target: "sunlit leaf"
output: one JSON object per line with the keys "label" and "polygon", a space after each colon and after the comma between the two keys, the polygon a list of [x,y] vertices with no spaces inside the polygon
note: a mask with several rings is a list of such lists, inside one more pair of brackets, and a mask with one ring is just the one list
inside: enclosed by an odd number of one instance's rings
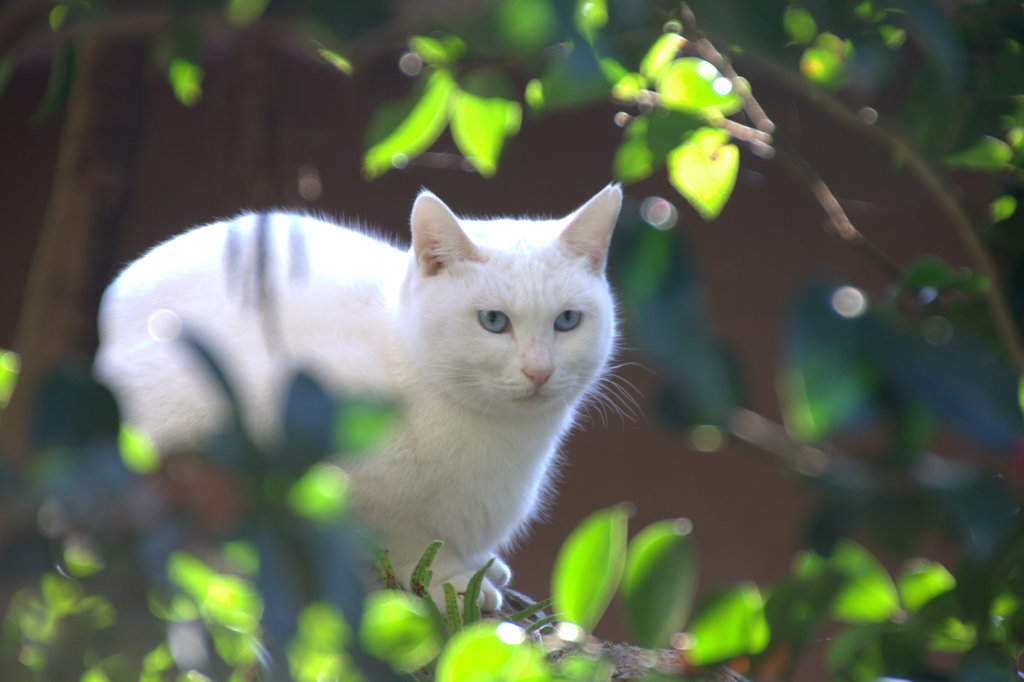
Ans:
{"label": "sunlit leaf", "polygon": [[616,80],[612,88],[612,94],[615,99],[624,102],[632,102],[636,101],[639,95],[646,90],[649,81],[642,74],[634,72],[628,72]]}
{"label": "sunlit leaf", "polygon": [[1018,203],[1017,198],[1011,195],[1002,195],[990,203],[990,215],[993,223],[997,223],[1012,217],[1016,211]]}
{"label": "sunlit leaf", "polygon": [[448,120],[450,99],[456,87],[450,72],[439,68],[426,77],[425,90],[416,96],[415,103],[404,119],[384,138],[369,148],[364,157],[363,172],[370,179],[377,177],[393,167],[401,167],[430,147],[446,127]]}
{"label": "sunlit leaf", "polygon": [[335,452],[348,455],[356,455],[374,451],[386,443],[393,435],[397,426],[399,417],[397,408],[391,404],[362,400],[349,400],[339,407],[333,422],[331,439]]}
{"label": "sunlit leaf", "polygon": [[517,133],[521,122],[521,107],[519,103],[500,97],[484,98],[459,89],[453,95],[450,125],[452,137],[459,149],[483,177],[491,177],[496,171],[499,157],[506,138]]}
{"label": "sunlit leaf", "polygon": [[433,622],[426,613],[422,600],[403,592],[387,590],[374,592],[367,595],[359,635],[363,647],[371,654],[390,663],[398,669],[415,670],[427,664],[436,657],[441,647],[441,642]]}
{"label": "sunlit leaf", "polygon": [[439,682],[466,682],[486,680],[519,681],[550,679],[550,673],[546,665],[540,648],[523,642],[522,629],[510,624],[493,621],[484,621],[468,626],[450,639],[438,661],[435,679]]}
{"label": "sunlit leaf", "polygon": [[344,648],[352,635],[341,613],[325,604],[315,603],[308,606],[301,611],[298,618],[296,635],[287,645],[288,661],[292,676],[298,682],[318,682],[331,679],[343,679],[350,665],[344,654]]}
{"label": "sunlit leaf", "polygon": [[670,181],[675,189],[690,203],[705,220],[713,220],[720,214],[734,188],[739,166],[739,152],[736,145],[729,143],[727,134],[712,128],[705,128],[695,132],[688,140],[668,154],[667,161]]}
{"label": "sunlit leaf", "polygon": [[941,564],[923,559],[919,559],[908,563],[898,578],[898,588],[900,599],[904,609],[912,613],[919,610],[934,598],[955,588],[956,581],[952,574]]}
{"label": "sunlit leaf", "polygon": [[147,474],[152,473],[159,469],[162,463],[160,454],[155,443],[147,433],[140,429],[129,424],[121,424],[118,439],[118,445],[122,460],[127,468],[138,474]]}
{"label": "sunlit leaf", "polygon": [[847,40],[843,40],[830,33],[823,33],[817,37],[813,45],[807,48],[802,55],[800,63],[800,71],[808,80],[824,88],[834,90],[846,83],[849,61],[853,53],[852,43]]}
{"label": "sunlit leaf", "polygon": [[167,560],[167,573],[169,578],[195,600],[204,616],[231,629],[243,632],[253,632],[257,627],[263,612],[263,600],[259,592],[249,581],[237,576],[219,573],[207,564],[189,553],[176,551]]}
{"label": "sunlit leaf", "polygon": [[689,534],[693,524],[685,519],[660,521],[646,527],[630,542],[622,583],[622,594],[630,627],[640,645],[652,647],[663,647],[667,645],[672,634],[682,629],[689,614],[696,585],[697,569],[695,548]]}
{"label": "sunlit leaf", "polygon": [[262,16],[270,0],[227,0],[225,7],[225,15],[229,24],[236,28],[240,28],[250,25]]}
{"label": "sunlit leaf", "polygon": [[712,64],[699,58],[685,57],[673,61],[658,74],[656,85],[663,105],[669,108],[690,112],[699,112],[710,109],[724,115],[729,115],[742,109],[742,99],[735,91],[730,81],[719,73]]}
{"label": "sunlit leaf", "polygon": [[418,35],[409,38],[409,48],[421,58],[425,63],[437,66],[441,66],[450,64],[462,57],[465,52],[465,44],[459,37],[450,35],[440,38]]}
{"label": "sunlit leaf", "polygon": [[168,78],[176,99],[186,107],[191,107],[198,103],[202,96],[202,83],[204,76],[204,70],[198,65],[186,59],[179,57],[172,60],[168,69]]}
{"label": "sunlit leaf", "polygon": [[617,506],[595,512],[583,520],[571,533],[560,548],[553,571],[551,593],[557,608],[565,620],[591,631],[605,611],[618,586],[625,562],[627,514],[623,507]]}
{"label": "sunlit leaf", "polygon": [[828,565],[841,572],[848,580],[837,596],[832,614],[839,620],[854,623],[885,622],[899,611],[899,596],[892,579],[875,557],[868,550],[856,543],[848,540],[838,543],[831,556],[826,560]]}
{"label": "sunlit leaf", "polygon": [[322,523],[337,521],[345,512],[348,489],[348,475],[334,463],[321,463],[313,466],[289,489],[287,497],[289,507],[296,513]]}
{"label": "sunlit leaf", "polygon": [[608,23],[608,10],[606,0],[577,0],[574,17],[577,29],[589,43],[593,43],[596,37],[597,32]]}
{"label": "sunlit leaf", "polygon": [[783,18],[783,25],[786,32],[792,42],[799,45],[807,45],[813,41],[817,35],[818,30],[817,25],[812,15],[804,8],[791,4],[785,11]]}
{"label": "sunlit leaf", "polygon": [[769,633],[763,611],[763,600],[760,592],[754,584],[749,583],[733,588],[721,589],[710,594],[704,600],[688,630],[693,639],[693,648],[686,650],[686,658],[692,664],[701,666],[726,661],[737,656],[760,653],[768,643]]}
{"label": "sunlit leaf", "polygon": [[20,357],[16,352],[0,349],[0,410],[2,410],[8,403],[17,381],[20,370]]}
{"label": "sunlit leaf", "polygon": [[346,58],[339,53],[322,46],[318,46],[317,51],[320,57],[324,59],[329,64],[345,75],[349,76],[354,73],[354,68],[350,60]]}
{"label": "sunlit leaf", "polygon": [[70,575],[81,578],[96,574],[104,568],[105,564],[102,558],[90,544],[75,543],[66,547],[63,553],[63,561],[65,569]]}
{"label": "sunlit leaf", "polygon": [[1001,170],[1012,161],[1014,153],[1012,147],[1002,140],[986,135],[965,149],[946,157],[945,161],[946,165],[952,168],[963,168],[971,170],[993,172]]}
{"label": "sunlit leaf", "polygon": [[542,109],[545,105],[544,83],[539,79],[531,79],[527,84],[524,91],[524,99],[530,108],[536,110]]}
{"label": "sunlit leaf", "polygon": [[679,52],[686,45],[686,39],[676,33],[666,32],[657,39],[642,59],[639,66],[640,74],[651,80],[656,80],[664,68],[673,61]]}

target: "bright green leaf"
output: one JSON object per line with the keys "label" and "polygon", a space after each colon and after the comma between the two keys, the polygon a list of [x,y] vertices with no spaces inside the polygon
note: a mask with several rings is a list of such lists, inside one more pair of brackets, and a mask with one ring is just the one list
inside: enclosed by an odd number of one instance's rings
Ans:
{"label": "bright green leaf", "polygon": [[674,60],[678,53],[686,45],[686,40],[680,35],[669,32],[661,35],[654,43],[640,62],[639,71],[646,79],[656,80],[663,69]]}
{"label": "bright green leaf", "polygon": [[414,36],[409,39],[409,49],[420,57],[425,63],[437,66],[443,66],[453,63],[463,56],[465,52],[465,43],[456,36],[446,36],[440,39],[427,36]]}
{"label": "bright green leaf", "polygon": [[97,573],[104,568],[104,563],[93,547],[83,544],[71,544],[63,551],[63,562],[66,569],[69,574],[76,577],[86,577]]}
{"label": "bright green leaf", "polygon": [[447,125],[450,101],[456,86],[450,72],[439,68],[427,77],[426,86],[405,118],[383,139],[371,147],[364,156],[364,174],[371,179],[377,177],[393,167],[401,167],[430,147]]}
{"label": "bright green leaf", "polygon": [[441,647],[440,638],[421,600],[407,593],[388,590],[374,592],[367,595],[359,635],[362,645],[368,652],[402,670],[415,670],[427,664],[436,657]]}
{"label": "bright green leaf", "polygon": [[897,590],[891,578],[879,562],[861,545],[847,540],[839,543],[827,561],[829,565],[843,573],[847,578],[847,582],[840,591],[834,604],[833,615],[840,620],[853,623],[883,622],[894,616],[899,610],[899,598]]}
{"label": "bright green leaf", "polygon": [[952,574],[941,564],[923,559],[919,559],[908,563],[898,579],[898,590],[903,608],[912,613],[919,611],[922,607],[934,598],[955,588],[956,581]]}
{"label": "bright green leaf", "polygon": [[144,475],[152,473],[160,468],[162,461],[159,452],[155,443],[146,432],[129,424],[122,424],[119,431],[118,445],[122,461],[127,468],[135,473]]}
{"label": "bright green leaf", "polygon": [[886,47],[893,50],[900,48],[905,43],[907,35],[906,30],[902,28],[888,24],[883,24],[878,27],[878,31],[881,38]]}
{"label": "bright green leaf", "polygon": [[817,35],[818,30],[817,25],[812,15],[804,8],[791,4],[786,10],[783,17],[783,27],[793,43],[800,45],[806,45],[812,42]]}
{"label": "bright green leaf", "polygon": [[496,7],[496,27],[507,44],[520,54],[525,55],[534,53],[548,46],[555,38],[558,25],[558,17],[550,0],[502,0]]}
{"label": "bright green leaf", "polygon": [[171,61],[168,70],[168,78],[176,99],[186,107],[191,107],[198,103],[202,96],[202,83],[204,76],[204,70],[198,65],[186,59],[179,57]]}
{"label": "bright green leaf", "polygon": [[728,135],[714,128],[704,128],[695,132],[688,140],[668,154],[667,161],[670,181],[675,188],[697,211],[706,220],[713,220],[719,215],[734,188],[739,166],[739,151],[735,145],[728,143]]}
{"label": "bright green leaf", "polygon": [[225,15],[229,24],[236,28],[248,26],[260,18],[266,10],[269,0],[227,0],[225,7]]}
{"label": "bright green leaf", "polygon": [[990,205],[990,215],[993,223],[997,223],[1012,217],[1016,211],[1018,203],[1017,198],[1011,195],[1003,195],[994,200]]}
{"label": "bright green leaf", "polygon": [[320,463],[313,466],[289,488],[287,496],[289,506],[295,513],[318,522],[327,523],[338,520],[345,511],[349,483],[347,474],[338,466],[332,463]]}
{"label": "bright green leaf", "polygon": [[483,177],[490,177],[496,172],[498,160],[506,137],[516,134],[519,130],[522,112],[519,103],[499,97],[484,98],[458,89],[453,95],[450,126],[452,136],[459,149]]}
{"label": "bright green leaf", "polygon": [[650,176],[654,170],[655,159],[647,140],[647,133],[649,122],[647,117],[642,116],[635,119],[627,127],[623,140],[616,151],[613,162],[613,174],[616,179],[626,183],[636,182]]}
{"label": "bright green leaf", "polygon": [[350,60],[349,60],[337,52],[318,45],[317,52],[322,59],[342,73],[348,76],[353,74],[354,68]]}
{"label": "bright green leaf", "polygon": [[688,57],[674,60],[666,67],[661,70],[656,83],[658,92],[661,96],[663,105],[668,108],[688,112],[703,112],[710,110],[727,116],[742,109],[742,99],[735,91],[730,81],[719,73],[711,63],[698,58]]}
{"label": "bright green leaf", "polygon": [[8,403],[17,381],[20,370],[20,357],[16,352],[0,349],[0,410],[2,410]]}
{"label": "bright green leaf", "polygon": [[693,640],[693,647],[687,650],[686,656],[689,663],[700,666],[726,661],[737,656],[760,653],[768,644],[769,634],[763,611],[763,599],[759,590],[754,584],[748,583],[738,587],[720,590],[712,593],[705,599],[688,630]]}
{"label": "bright green leaf", "polygon": [[1001,170],[1013,160],[1013,149],[1005,141],[989,136],[983,136],[977,142],[955,154],[946,157],[945,162],[950,168],[963,168],[978,171],[993,172]]}
{"label": "bright green leaf", "polygon": [[849,60],[853,53],[853,47],[850,41],[841,39],[830,33],[823,33],[815,40],[814,44],[805,50],[800,60],[800,71],[808,80],[826,89],[835,90],[842,86],[846,81]]}
{"label": "bright green leaf", "polygon": [[542,109],[545,104],[545,99],[544,86],[542,81],[538,79],[531,79],[526,85],[524,93],[524,99],[530,108],[536,110]]}
{"label": "bright green leaf", "polygon": [[567,621],[574,623],[589,632],[597,623],[605,611],[618,586],[625,562],[627,514],[623,507],[617,506],[592,513],[573,530],[561,547],[554,567],[551,592],[557,609]]}
{"label": "bright green leaf", "polygon": [[622,584],[622,593],[628,622],[639,644],[650,647],[663,647],[668,645],[671,635],[682,629],[689,614],[696,585],[697,570],[695,549],[689,534],[693,525],[686,519],[659,521],[645,528],[630,542]]}
{"label": "bright green leaf", "polygon": [[346,402],[339,407],[332,425],[332,442],[336,451],[348,455],[371,452],[379,448],[391,438],[397,428],[398,416],[397,408],[389,404],[370,401],[351,400]]}
{"label": "bright green leaf", "polygon": [[608,12],[606,0],[577,0],[574,17],[577,29],[589,43],[593,43],[596,37],[597,31],[604,27],[608,22]]}
{"label": "bright green leaf", "polygon": [[450,639],[438,661],[435,679],[439,682],[480,682],[484,680],[507,681],[547,680],[551,677],[540,649],[524,641],[523,629],[510,623],[499,623],[495,621],[484,621],[468,626]]}
{"label": "bright green leaf", "polygon": [[639,94],[645,91],[648,85],[648,81],[641,73],[629,72],[616,80],[612,88],[612,94],[615,99],[624,102],[633,102],[637,100]]}

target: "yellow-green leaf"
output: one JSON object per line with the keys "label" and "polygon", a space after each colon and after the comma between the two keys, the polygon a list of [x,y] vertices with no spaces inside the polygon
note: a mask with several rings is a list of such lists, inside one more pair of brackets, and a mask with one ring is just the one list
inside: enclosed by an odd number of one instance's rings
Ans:
{"label": "yellow-green leaf", "polygon": [[589,632],[593,629],[605,611],[618,586],[625,564],[627,513],[621,505],[595,512],[583,520],[572,532],[561,547],[554,567],[551,591],[556,609],[566,621],[574,623]]}
{"label": "yellow-green leaf", "polygon": [[800,64],[800,71],[808,80],[824,88],[834,90],[842,86],[846,81],[849,60],[853,53],[852,43],[848,40],[843,40],[830,33],[823,33],[817,37],[814,43],[804,51]]}
{"label": "yellow-green leaf", "polygon": [[697,211],[706,220],[712,220],[719,215],[734,188],[739,166],[739,151],[735,145],[728,143],[728,135],[714,128],[703,128],[696,131],[688,140],[668,154],[667,161],[670,182],[676,189]]}
{"label": "yellow-green leaf", "polygon": [[730,81],[726,78],[710,63],[698,58],[688,57],[674,60],[660,71],[657,81],[657,91],[661,96],[663,105],[668,108],[688,112],[703,112],[710,110],[727,116],[742,109],[742,99],[735,91]]}
{"label": "yellow-green leaf", "polygon": [[0,349],[0,411],[6,406],[14,389],[20,370],[20,357],[16,352]]}
{"label": "yellow-green leaf", "polygon": [[268,0],[227,0],[225,7],[225,13],[228,23],[234,27],[239,28],[250,25],[261,17],[265,11],[268,4]]}
{"label": "yellow-green leaf", "polygon": [[898,587],[900,599],[904,608],[911,613],[915,613],[934,598],[951,590],[956,587],[956,579],[944,566],[936,562],[923,559],[919,559],[908,563],[899,578]]}
{"label": "yellow-green leaf", "polygon": [[377,177],[393,167],[400,167],[429,148],[447,126],[450,100],[456,87],[450,71],[438,68],[427,76],[426,85],[409,112],[388,135],[371,147],[364,156],[364,174],[371,179]]}
{"label": "yellow-green leaf", "polygon": [[359,634],[362,645],[368,652],[402,670],[415,670],[427,664],[436,657],[441,647],[441,641],[433,622],[426,613],[423,601],[407,593],[387,590],[374,592],[367,595]]}
{"label": "yellow-green leaf", "polygon": [[345,511],[348,491],[348,475],[334,463],[320,463],[313,466],[289,488],[287,498],[290,508],[296,513],[318,522],[327,523],[338,520]]}
{"label": "yellow-green leaf", "polygon": [[812,15],[806,9],[791,4],[786,10],[783,17],[783,25],[792,42],[801,45],[806,45],[812,42],[817,34],[817,25]]}
{"label": "yellow-green leaf", "polygon": [[574,18],[577,29],[589,43],[593,43],[596,37],[596,33],[608,23],[608,11],[606,0],[577,0]]}
{"label": "yellow-green leaf", "polygon": [[720,590],[712,593],[705,598],[689,629],[694,646],[685,653],[689,663],[700,666],[721,662],[738,656],[758,653],[764,650],[769,640],[769,630],[764,614],[762,595],[755,584],[747,583],[737,587]]}
{"label": "yellow-green leaf", "polygon": [[521,107],[518,102],[499,97],[484,98],[459,89],[453,96],[450,126],[453,139],[462,153],[484,177],[491,177],[496,171],[499,157],[506,138],[517,133],[521,123]]}
{"label": "yellow-green leaf", "polygon": [[674,60],[676,56],[686,43],[686,39],[678,34],[669,32],[661,35],[654,43],[640,62],[639,69],[640,73],[647,78],[653,80],[657,79],[662,70]]}
{"label": "yellow-green leaf", "polygon": [[467,682],[493,680],[525,682],[529,680],[549,680],[551,676],[540,648],[524,642],[524,634],[520,626],[491,620],[469,625],[450,639],[438,661],[435,679],[439,682]]}
{"label": "yellow-green leaf", "polygon": [[146,432],[129,424],[122,424],[119,431],[118,445],[122,461],[128,469],[138,474],[150,474],[161,467],[161,458],[155,443]]}
{"label": "yellow-green leaf", "polygon": [[176,99],[187,107],[191,107],[198,103],[202,96],[202,83],[204,76],[204,70],[198,65],[181,57],[171,60],[168,70],[168,78]]}

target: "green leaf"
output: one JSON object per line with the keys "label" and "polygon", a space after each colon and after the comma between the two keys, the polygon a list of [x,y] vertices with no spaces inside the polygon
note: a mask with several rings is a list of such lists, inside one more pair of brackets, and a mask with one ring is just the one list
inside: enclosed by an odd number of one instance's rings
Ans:
{"label": "green leaf", "polygon": [[465,596],[465,623],[470,624],[479,621],[481,616],[480,608],[478,603],[482,584],[486,573],[494,563],[495,559],[493,556],[484,566],[474,573],[467,585]]}
{"label": "green leaf", "polygon": [[648,85],[648,80],[642,74],[634,72],[627,72],[617,79],[612,88],[612,94],[615,99],[624,102],[635,102],[640,94],[645,91]]}
{"label": "green leaf", "polygon": [[432,573],[430,567],[436,556],[443,544],[441,540],[435,540],[428,545],[414,569],[410,578],[410,588],[414,594],[421,596],[425,595],[429,586]]}
{"label": "green leaf", "polygon": [[407,114],[388,135],[369,148],[364,157],[363,172],[371,180],[394,167],[402,167],[411,159],[422,153],[435,142],[447,125],[450,101],[456,87],[450,72],[444,69],[437,69],[426,77],[424,91],[415,97],[415,102]]}
{"label": "green leaf", "polygon": [[887,621],[899,612],[899,596],[892,579],[874,556],[858,543],[847,540],[838,543],[832,555],[827,560],[828,565],[840,571],[848,580],[837,596],[833,609],[834,618],[853,623],[870,623]]}
{"label": "green leaf", "polygon": [[574,529],[560,548],[553,572],[551,593],[559,612],[563,614],[564,620],[574,623],[589,632],[601,618],[618,586],[625,562],[627,513],[621,505],[592,513]]}
{"label": "green leaf", "polygon": [[702,128],[693,133],[688,140],[668,154],[667,161],[670,181],[675,189],[690,203],[705,220],[713,220],[719,215],[734,188],[739,166],[739,151],[735,145],[728,143],[728,135],[714,128]]}
{"label": "green leaf", "polygon": [[75,61],[75,53],[73,48],[66,46],[60,45],[54,50],[52,64],[42,100],[30,119],[35,124],[41,124],[52,118],[68,99],[74,77]]}
{"label": "green leaf", "polygon": [[661,35],[654,43],[642,59],[639,66],[640,74],[651,80],[656,80],[663,69],[673,61],[678,53],[686,44],[685,38],[675,33],[668,32]]}
{"label": "green leaf", "polygon": [[6,407],[12,394],[20,372],[20,357],[17,353],[8,350],[0,349],[0,412]]}
{"label": "green leaf", "polygon": [[630,542],[622,584],[622,593],[628,622],[639,644],[649,647],[666,647],[672,634],[682,629],[690,612],[696,585],[697,567],[695,548],[689,534],[693,526],[687,518],[657,522],[645,528]]}
{"label": "green leaf", "polygon": [[487,680],[504,681],[550,680],[550,673],[539,648],[523,642],[523,630],[514,624],[483,621],[468,626],[450,639],[438,661],[435,678],[437,682],[467,682]]}
{"label": "green leaf", "polygon": [[450,126],[452,136],[459,149],[483,177],[493,176],[497,169],[497,164],[505,139],[519,131],[522,113],[520,103],[499,97],[484,98],[463,90],[458,90],[453,94]]}
{"label": "green leaf", "polygon": [[1012,161],[1014,153],[1012,147],[1002,140],[986,135],[965,149],[946,157],[945,164],[951,168],[962,168],[976,171],[989,172],[1000,171]]}
{"label": "green leaf", "polygon": [[270,0],[227,0],[225,7],[225,15],[228,22],[233,28],[241,28],[250,25],[260,18],[264,13]]}
{"label": "green leaf", "polygon": [[990,214],[992,223],[998,223],[1011,217],[1015,214],[1018,203],[1017,198],[1011,195],[1003,195],[994,200],[990,205]]}
{"label": "green leaf", "polygon": [[[463,628],[463,619],[462,614],[459,609],[458,598],[454,586],[450,583],[446,582],[443,586],[445,601],[445,619],[449,635],[453,635]],[[469,598],[467,594],[466,600],[466,604],[469,605]],[[476,619],[479,620],[479,614]]]}
{"label": "green leaf", "polygon": [[56,32],[64,23],[67,17],[70,8],[68,4],[60,3],[51,8],[48,18],[51,31]]}
{"label": "green leaf", "polygon": [[608,10],[606,0],[577,0],[574,15],[575,24],[577,29],[589,43],[593,44],[596,38],[597,31],[604,27],[608,22]]}
{"label": "green leaf", "polygon": [[160,454],[155,443],[146,432],[129,424],[122,424],[119,431],[118,445],[122,461],[127,468],[137,474],[150,474],[159,469],[162,463]]}
{"label": "green leaf", "polygon": [[367,652],[391,664],[399,670],[415,670],[434,660],[441,648],[441,641],[434,624],[427,614],[423,602],[407,593],[387,590],[373,592],[367,595],[359,633],[360,642]]}
{"label": "green leaf", "polygon": [[337,52],[329,49],[321,45],[317,45],[317,54],[329,64],[345,75],[349,76],[354,73],[354,68],[350,60],[349,60]]}
{"label": "green leaf", "polygon": [[668,108],[688,112],[703,112],[711,110],[725,116],[742,110],[742,99],[734,90],[731,82],[719,73],[711,63],[698,58],[687,57],[674,60],[666,67],[661,70],[656,81],[657,92],[662,96],[662,104]]}
{"label": "green leaf", "polygon": [[558,16],[550,0],[502,0],[495,9],[495,25],[505,43],[521,55],[532,54],[548,46],[555,39],[558,26]]}
{"label": "green leaf", "polygon": [[941,564],[923,559],[918,559],[908,563],[905,567],[898,580],[898,590],[903,608],[909,612],[915,613],[934,598],[955,588],[956,581],[952,574]]}
{"label": "green leaf", "polygon": [[805,50],[800,60],[800,70],[806,79],[825,89],[834,90],[839,89],[846,82],[848,71],[848,65],[853,52],[852,43],[848,40],[843,40],[830,33],[823,33],[815,40],[814,44]]}
{"label": "green leaf", "polygon": [[409,39],[409,49],[418,55],[425,63],[437,66],[448,65],[456,61],[464,55],[466,47],[462,39],[456,36],[448,35],[441,39],[425,36],[414,36]]}
{"label": "green leaf", "polygon": [[722,662],[739,656],[760,653],[768,645],[769,633],[763,611],[763,600],[760,592],[754,584],[747,583],[737,587],[719,590],[711,593],[704,601],[689,628],[693,641],[693,647],[685,652],[687,661],[693,665],[702,666]]}
{"label": "green leaf", "polygon": [[349,482],[347,474],[338,466],[332,463],[320,463],[313,466],[291,486],[287,494],[288,504],[292,511],[309,519],[322,523],[330,523],[338,520],[345,512]]}
{"label": "green leaf", "polygon": [[817,25],[812,15],[804,8],[791,4],[786,10],[783,17],[783,26],[787,34],[793,43],[800,45],[806,45],[811,43],[817,35],[818,31]]}
{"label": "green leaf", "polygon": [[336,412],[332,426],[331,439],[336,452],[347,455],[355,455],[374,451],[386,443],[394,434],[398,421],[397,408],[391,404],[364,400],[350,400],[343,403]]}
{"label": "green leaf", "polygon": [[202,83],[204,76],[204,70],[198,65],[184,58],[178,57],[171,61],[168,70],[168,78],[176,99],[186,107],[191,107],[198,103],[202,96]]}

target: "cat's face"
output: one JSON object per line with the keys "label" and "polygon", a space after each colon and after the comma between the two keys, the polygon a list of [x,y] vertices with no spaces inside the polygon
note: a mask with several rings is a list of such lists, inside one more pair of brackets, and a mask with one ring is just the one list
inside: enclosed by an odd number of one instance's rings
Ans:
{"label": "cat's face", "polygon": [[603,273],[607,247],[622,198],[617,187],[609,187],[568,218],[556,221],[499,220],[491,221],[458,221],[433,195],[422,195],[413,212],[414,260],[404,296],[416,365],[431,386],[458,403],[485,411],[540,410],[573,405],[605,370],[615,341],[615,305]]}

